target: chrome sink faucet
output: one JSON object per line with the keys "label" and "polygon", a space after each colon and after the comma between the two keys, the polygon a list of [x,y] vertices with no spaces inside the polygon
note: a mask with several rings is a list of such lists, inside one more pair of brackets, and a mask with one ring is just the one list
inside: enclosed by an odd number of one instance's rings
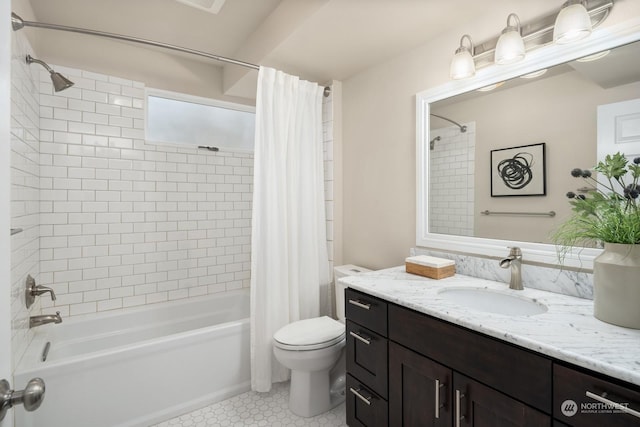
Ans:
{"label": "chrome sink faucet", "polygon": [[29,328],[31,328],[39,326],[50,323],[54,323],[58,324],[62,322],[62,319],[58,310],[55,315],[51,314],[45,315],[31,316],[29,319]]}
{"label": "chrome sink faucet", "polygon": [[510,267],[511,271],[511,276],[509,288],[515,290],[523,290],[521,267],[522,257],[522,253],[520,248],[516,247],[510,247],[510,252],[507,258],[502,259],[499,263],[500,267],[505,269]]}

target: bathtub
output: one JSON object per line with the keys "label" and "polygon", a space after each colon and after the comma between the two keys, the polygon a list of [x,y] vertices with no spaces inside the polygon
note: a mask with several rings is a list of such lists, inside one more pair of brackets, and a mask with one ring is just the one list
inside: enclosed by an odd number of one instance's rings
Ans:
{"label": "bathtub", "polygon": [[[20,408],[15,409],[16,427],[82,427],[147,426],[243,392],[250,389],[250,373],[249,294],[247,289],[193,299],[156,304],[117,312],[65,318],[62,324],[49,324],[36,329],[36,335],[14,373],[14,384],[24,384],[33,377],[42,377],[46,384],[45,400],[37,411],[27,412]],[[47,341],[51,343],[46,361],[40,360]]]}

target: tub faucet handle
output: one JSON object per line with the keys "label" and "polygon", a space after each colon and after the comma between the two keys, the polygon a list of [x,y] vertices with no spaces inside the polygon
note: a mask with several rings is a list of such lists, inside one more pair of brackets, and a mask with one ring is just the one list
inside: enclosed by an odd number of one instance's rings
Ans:
{"label": "tub faucet handle", "polygon": [[28,275],[26,280],[25,299],[25,303],[28,309],[35,301],[35,297],[46,293],[50,294],[52,301],[56,300],[55,294],[52,288],[36,284],[35,280],[32,276]]}

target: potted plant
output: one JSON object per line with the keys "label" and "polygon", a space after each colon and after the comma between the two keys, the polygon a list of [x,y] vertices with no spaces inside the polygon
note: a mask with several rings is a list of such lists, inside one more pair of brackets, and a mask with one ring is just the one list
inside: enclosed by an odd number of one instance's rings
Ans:
{"label": "potted plant", "polygon": [[[631,162],[621,153],[609,155],[592,170],[575,168],[571,172],[572,176],[586,180],[593,185],[593,189],[585,194],[566,193],[573,208],[573,213],[569,219],[558,227],[552,237],[554,242],[561,246],[561,253],[576,245],[591,246],[604,244],[604,250],[594,261],[594,313],[595,317],[606,322],[640,330],[640,156]],[[597,178],[593,176],[593,172],[597,173]]]}

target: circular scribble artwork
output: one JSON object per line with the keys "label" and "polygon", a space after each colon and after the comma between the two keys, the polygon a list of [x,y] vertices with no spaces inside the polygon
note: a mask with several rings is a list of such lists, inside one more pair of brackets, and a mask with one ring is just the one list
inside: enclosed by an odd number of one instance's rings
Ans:
{"label": "circular scribble artwork", "polygon": [[533,161],[533,157],[531,153],[524,152],[520,152],[515,154],[512,158],[508,158],[500,161],[497,166],[497,171],[505,186],[511,189],[521,189],[527,186],[531,181],[533,177],[532,169]]}
{"label": "circular scribble artwork", "polygon": [[545,159],[545,143],[494,150],[491,151],[491,197],[514,196],[537,196],[546,194]]}

